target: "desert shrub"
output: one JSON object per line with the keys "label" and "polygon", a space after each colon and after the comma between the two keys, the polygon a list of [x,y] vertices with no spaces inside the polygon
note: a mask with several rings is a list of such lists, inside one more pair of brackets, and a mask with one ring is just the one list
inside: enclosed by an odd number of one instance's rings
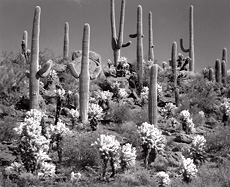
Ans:
{"label": "desert shrub", "polygon": [[230,127],[226,126],[227,127],[223,127],[219,126],[220,127],[215,128],[213,132],[208,133],[206,137],[207,143],[207,152],[210,154],[215,157],[222,157],[230,154]]}
{"label": "desert shrub", "polygon": [[143,123],[147,121],[148,121],[148,110],[147,106],[143,108],[138,108],[134,109],[131,111],[129,112],[131,113],[130,118],[137,126],[139,126]]}
{"label": "desert shrub", "polygon": [[95,142],[98,137],[98,132],[87,132],[81,133],[73,132],[73,135],[67,136],[64,138],[63,143],[63,158],[67,161],[68,165],[74,167],[81,168],[85,166],[99,166],[100,164],[100,155],[98,151],[95,147],[91,146],[92,143]]}
{"label": "desert shrub", "polygon": [[3,121],[0,121],[0,142],[5,141],[9,141],[16,137],[16,135],[13,129],[15,126],[16,128],[16,122],[14,117],[13,117],[8,116],[4,117]]}
{"label": "desert shrub", "polygon": [[111,112],[110,110],[111,121],[115,122],[116,123],[122,123],[130,119],[130,109],[129,105],[125,103],[119,103],[121,104],[113,102],[112,102],[111,101],[110,106]]}

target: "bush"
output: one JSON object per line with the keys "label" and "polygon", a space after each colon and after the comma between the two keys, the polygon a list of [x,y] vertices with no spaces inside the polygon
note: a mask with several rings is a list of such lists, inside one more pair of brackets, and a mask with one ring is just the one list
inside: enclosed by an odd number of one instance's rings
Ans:
{"label": "bush", "polygon": [[87,166],[99,166],[100,164],[100,155],[98,151],[95,147],[91,146],[91,144],[95,142],[98,137],[98,132],[86,132],[82,133],[75,132],[74,131],[72,136],[66,136],[63,141],[63,158],[67,158],[65,160],[67,161],[67,165],[75,167],[79,169],[80,168]]}

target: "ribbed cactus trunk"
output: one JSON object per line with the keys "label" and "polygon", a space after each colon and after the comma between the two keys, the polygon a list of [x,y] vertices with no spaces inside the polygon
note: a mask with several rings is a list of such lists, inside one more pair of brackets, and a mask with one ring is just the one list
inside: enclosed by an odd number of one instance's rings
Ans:
{"label": "ribbed cactus trunk", "polygon": [[140,5],[138,5],[137,10],[137,67],[138,83],[138,88],[139,92],[140,92],[143,86],[143,31],[142,14],[142,6]]}
{"label": "ribbed cactus trunk", "polygon": [[177,43],[175,42],[173,42],[172,47],[171,59],[172,69],[173,78],[174,88],[175,89],[177,85],[177,77],[176,72],[177,74],[176,70],[177,72]]}
{"label": "ribbed cactus trunk", "polygon": [[63,60],[68,60],[69,54],[69,23],[67,22],[65,23],[64,34],[64,41],[63,56]]}
{"label": "ribbed cactus trunk", "polygon": [[193,18],[194,18],[193,14],[194,10],[194,8],[191,4],[190,8],[189,23],[189,49],[185,49],[183,46],[183,39],[180,40],[180,42],[181,50],[186,53],[188,52],[189,54],[189,58],[190,56],[191,60],[189,64],[189,71],[194,71],[195,58],[194,51],[194,23]]}
{"label": "ribbed cactus trunk", "polygon": [[226,88],[227,80],[227,76],[226,63],[223,59],[221,62],[221,67],[222,81],[223,86],[225,86]]}
{"label": "ribbed cactus trunk", "polygon": [[226,65],[227,63],[227,48],[224,48],[222,54],[222,61],[225,61]]}
{"label": "ribbed cactus trunk", "polygon": [[178,108],[179,106],[179,99],[180,101],[179,94],[179,88],[176,88],[175,91],[175,103]]}
{"label": "ribbed cactus trunk", "polygon": [[214,81],[214,72],[213,68],[210,68],[209,71],[209,81]]}
{"label": "ribbed cactus trunk", "polygon": [[217,59],[215,63],[215,75],[216,81],[217,83],[221,83],[221,63],[219,59]]}
{"label": "ribbed cactus trunk", "polygon": [[82,56],[81,67],[81,71],[79,79],[79,87],[80,105],[80,112],[81,122],[84,124],[88,122],[88,114],[89,96],[89,85],[90,81],[89,66],[89,56],[90,38],[90,28],[89,24],[85,24],[84,27],[82,45]]}
{"label": "ribbed cactus trunk", "polygon": [[149,92],[148,105],[149,119],[149,123],[155,125],[153,126],[157,126],[157,79],[158,71],[158,67],[155,63],[151,68],[150,73],[150,77]]}
{"label": "ribbed cactus trunk", "polygon": [[111,23],[112,39],[111,44],[112,42],[112,47],[114,55],[114,66],[116,67],[118,65],[118,61],[120,58],[120,51],[122,47],[126,47],[130,45],[132,43],[130,42],[123,44],[123,32],[124,28],[125,12],[125,0],[122,0],[121,7],[120,17],[119,30],[119,34],[117,38],[116,31],[115,13],[115,9],[114,0],[111,0],[110,3],[110,15]]}
{"label": "ribbed cactus trunk", "polygon": [[149,12],[149,21],[148,19],[149,23],[149,47],[148,56],[148,60],[154,62],[154,49],[153,40],[153,36],[152,21],[152,12]]}
{"label": "ribbed cactus trunk", "polygon": [[30,80],[29,84],[30,96],[30,109],[38,109],[39,107],[38,101],[39,93],[39,80],[36,76],[39,66],[39,44],[40,26],[40,19],[41,9],[38,5],[35,10],[33,22],[32,36],[31,51],[31,55],[30,74]]}
{"label": "ribbed cactus trunk", "polygon": [[24,31],[23,34],[23,40],[25,43],[25,52],[27,52],[28,44],[28,35],[27,31]]}

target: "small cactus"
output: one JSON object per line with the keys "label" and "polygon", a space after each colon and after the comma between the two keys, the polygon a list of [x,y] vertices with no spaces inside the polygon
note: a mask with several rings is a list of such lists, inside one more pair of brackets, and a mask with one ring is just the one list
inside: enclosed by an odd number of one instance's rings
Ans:
{"label": "small cactus", "polygon": [[130,45],[131,44],[130,40],[128,43],[124,44],[123,43],[123,32],[124,28],[125,10],[125,0],[122,0],[121,7],[120,17],[119,34],[117,38],[116,31],[115,14],[115,9],[114,0],[111,0],[110,3],[110,9],[111,7],[110,14],[111,22],[112,40],[112,47],[114,54],[114,66],[117,67],[118,63],[119,58],[120,60],[120,50],[122,47],[126,47]]}
{"label": "small cactus", "polygon": [[154,49],[153,40],[153,36],[152,21],[152,12],[149,12],[149,21],[148,19],[149,23],[149,48],[148,57],[148,61],[150,61],[154,62]]}
{"label": "small cactus", "polygon": [[219,59],[217,59],[215,63],[215,75],[216,81],[217,83],[221,83],[221,63]]}
{"label": "small cactus", "polygon": [[180,42],[181,50],[186,53],[188,52],[189,54],[189,58],[190,56],[191,60],[189,64],[189,69],[190,71],[194,71],[195,58],[194,55],[194,31],[193,14],[194,8],[191,4],[190,8],[189,25],[189,48],[187,49],[186,50],[183,46],[183,39],[180,39]]}
{"label": "small cactus", "polygon": [[67,22],[65,23],[64,34],[64,41],[63,56],[63,60],[68,60],[69,54],[69,23]]}
{"label": "small cactus", "polygon": [[214,81],[214,72],[213,68],[210,68],[209,71],[209,81]]}
{"label": "small cactus", "polygon": [[222,54],[222,61],[226,61],[224,62],[227,63],[227,48],[224,48]]}
{"label": "small cactus", "polygon": [[157,80],[158,70],[158,66],[157,64],[153,64],[150,71],[150,80],[149,91],[148,108],[149,123],[152,124],[157,127]]}

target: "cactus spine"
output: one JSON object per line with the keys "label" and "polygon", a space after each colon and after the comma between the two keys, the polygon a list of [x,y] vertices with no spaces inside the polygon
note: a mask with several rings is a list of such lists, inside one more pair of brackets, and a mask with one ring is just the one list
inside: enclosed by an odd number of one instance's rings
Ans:
{"label": "cactus spine", "polygon": [[226,63],[223,59],[221,62],[221,67],[222,81],[223,86],[226,86],[227,80],[226,64]]}
{"label": "cactus spine", "polygon": [[215,63],[215,73],[216,81],[217,83],[221,83],[221,63],[219,59],[217,59]]}
{"label": "cactus spine", "polygon": [[36,76],[39,66],[39,44],[40,26],[40,19],[41,9],[38,5],[35,10],[33,22],[32,36],[31,53],[30,75],[30,84],[29,82],[30,90],[30,109],[38,109],[39,107],[38,103],[39,89],[39,81]]}
{"label": "cactus spine", "polygon": [[64,40],[63,55],[63,60],[68,60],[69,54],[69,23],[67,22],[65,23],[64,34]]}
{"label": "cactus spine", "polygon": [[210,68],[209,71],[209,81],[214,81],[214,72],[213,68]]}
{"label": "cactus spine", "polygon": [[84,124],[88,122],[88,112],[89,94],[89,85],[90,81],[89,66],[89,56],[90,38],[90,28],[89,24],[85,24],[84,27],[82,45],[82,56],[81,67],[81,71],[79,79],[79,87],[80,105],[80,112],[81,122]]}
{"label": "cactus spine", "polygon": [[150,72],[150,77],[149,94],[148,104],[149,120],[150,124],[157,126],[157,80],[158,70],[158,66],[155,64],[152,65]]}
{"label": "cactus spine", "polygon": [[194,31],[193,14],[194,8],[191,4],[190,8],[189,25],[189,47],[190,48],[186,49],[183,47],[183,39],[180,39],[180,42],[181,50],[186,53],[188,52],[189,54],[189,58],[190,56],[191,60],[189,64],[189,71],[194,71],[195,58],[194,55]]}
{"label": "cactus spine", "polygon": [[112,0],[110,1],[111,5],[110,8],[111,8],[110,12],[111,22],[112,40],[112,47],[114,54],[114,66],[116,67],[118,65],[118,61],[120,58],[120,50],[122,47],[126,47],[130,45],[132,43],[130,42],[123,44],[123,32],[124,28],[125,10],[125,0],[122,0],[121,7],[120,17],[119,34],[117,38],[116,31],[115,14],[115,9],[114,0]]}
{"label": "cactus spine", "polygon": [[149,61],[153,61],[154,63],[154,52],[153,37],[152,22],[152,12],[149,12],[149,21],[148,19],[149,23],[149,46],[148,59]]}
{"label": "cactus spine", "polygon": [[172,67],[173,78],[174,88],[175,89],[177,85],[177,77],[176,73],[177,67],[177,43],[175,42],[173,42],[172,47],[171,61]]}

